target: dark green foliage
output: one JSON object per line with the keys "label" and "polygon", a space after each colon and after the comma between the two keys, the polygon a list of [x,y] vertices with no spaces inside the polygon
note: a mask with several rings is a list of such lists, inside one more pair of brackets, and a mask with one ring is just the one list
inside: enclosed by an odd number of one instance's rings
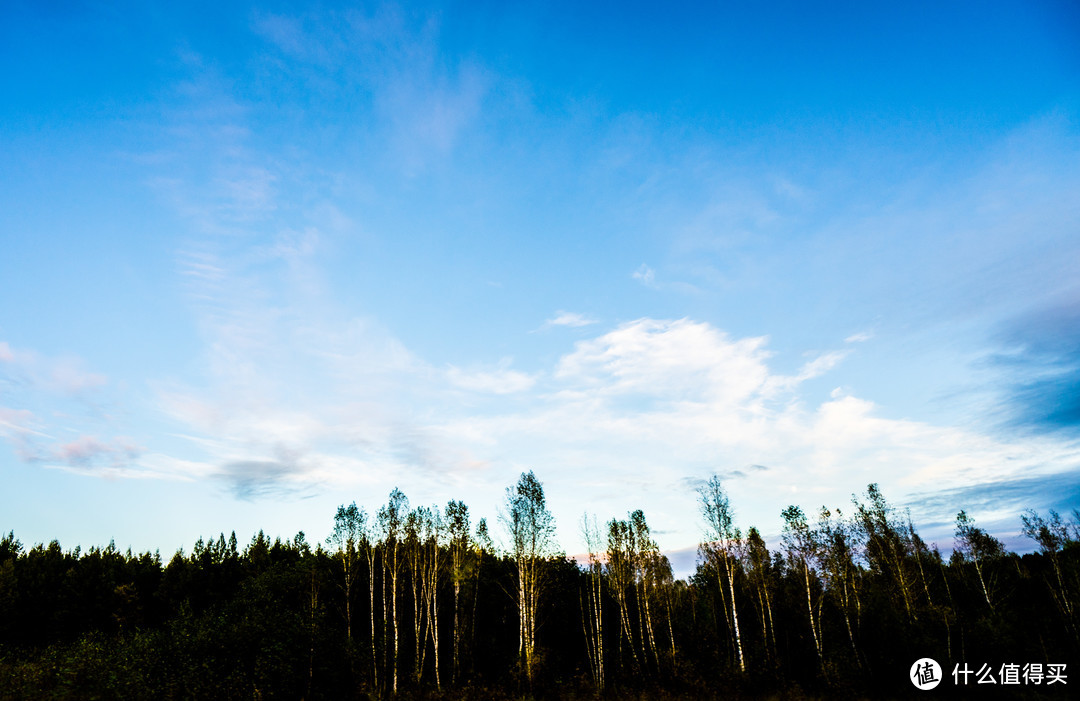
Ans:
{"label": "dark green foliage", "polygon": [[[814,522],[792,507],[788,521],[801,529],[807,560],[769,550],[757,529],[748,529],[734,584],[747,671],[739,672],[715,559],[704,562],[686,582],[657,575],[646,586],[657,644],[648,665],[633,665],[619,622],[620,610],[606,571],[602,600],[605,698],[914,698],[903,681],[913,660],[927,655],[938,660],[948,673],[954,663],[1059,662],[1077,670],[1076,606],[1080,603],[1080,551],[1075,526],[1056,515],[1025,514],[1025,531],[1039,551],[1021,556],[1006,552],[961,511],[955,553],[948,562],[922,542],[910,521],[902,521],[874,486],[849,518],[825,509]],[[231,698],[353,699],[389,697],[383,598],[386,592],[385,542],[371,542],[373,557],[354,558],[354,587],[343,587],[341,550],[312,549],[302,534],[287,542],[259,533],[241,550],[234,535],[199,540],[189,555],[179,551],[165,564],[157,554],[121,552],[112,546],[65,552],[57,542],[25,548],[11,532],[0,539],[0,698],[145,699]],[[398,696],[413,698],[590,698],[594,695],[582,619],[586,571],[567,556],[547,557],[544,599],[539,609],[534,680],[530,689],[517,664],[519,623],[513,588],[517,569],[512,557],[495,553],[482,527],[474,540],[464,518],[441,561],[450,569],[449,548],[468,548],[468,566],[441,577],[438,593],[441,688],[436,690],[432,639],[421,643],[427,654],[419,683],[410,672],[415,654],[411,573],[403,568],[399,580],[400,682]],[[459,658],[456,678],[452,674],[454,583],[458,585]],[[820,638],[816,647],[807,609],[807,572]],[[368,575],[374,575],[376,635],[372,641]],[[629,620],[640,627],[640,595],[629,597]],[[346,635],[346,596],[351,596],[352,640]],[[1034,689],[1022,687],[1016,698],[1039,698]],[[639,654],[646,648],[635,626]]]}

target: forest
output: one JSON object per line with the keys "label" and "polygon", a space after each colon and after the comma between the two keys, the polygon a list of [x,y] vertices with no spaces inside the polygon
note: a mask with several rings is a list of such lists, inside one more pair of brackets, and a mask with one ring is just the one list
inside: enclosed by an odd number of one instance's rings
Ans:
{"label": "forest", "polygon": [[676,579],[641,510],[605,522],[586,514],[577,525],[591,552],[575,560],[559,550],[542,483],[529,471],[508,489],[496,523],[472,519],[465,503],[413,507],[397,488],[371,513],[351,502],[326,517],[331,534],[324,542],[270,539],[261,531],[241,546],[235,533],[206,538],[164,560],[158,553],[122,552],[112,545],[65,551],[57,541],[25,547],[11,531],[0,540],[0,698],[248,699],[729,698],[742,699],[915,698],[924,693],[910,682],[912,663],[927,656],[941,664],[942,683],[933,694],[954,698],[1068,698],[1080,646],[1080,514],[1024,512],[1021,527],[1034,552],[1017,555],[959,510],[950,556],[923,541],[909,515],[890,503],[874,483],[842,509],[783,507],[783,533],[770,545],[756,528],[737,528],[728,493],[715,475],[697,490],[702,530],[697,570],[685,580]]}

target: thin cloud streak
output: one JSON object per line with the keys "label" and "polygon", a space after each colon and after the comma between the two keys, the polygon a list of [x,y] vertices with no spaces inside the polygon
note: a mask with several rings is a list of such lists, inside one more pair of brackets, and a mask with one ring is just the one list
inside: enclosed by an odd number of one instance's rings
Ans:
{"label": "thin cloud streak", "polygon": [[557,327],[580,328],[598,323],[597,320],[588,317],[578,313],[559,310],[554,317],[545,321],[536,331],[542,331]]}

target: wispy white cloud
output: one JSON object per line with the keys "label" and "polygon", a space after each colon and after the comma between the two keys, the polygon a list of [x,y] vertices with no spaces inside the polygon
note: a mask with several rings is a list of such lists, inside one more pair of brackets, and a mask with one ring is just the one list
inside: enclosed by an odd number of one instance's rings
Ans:
{"label": "wispy white cloud", "polygon": [[396,125],[396,143],[405,160],[404,165],[413,169],[423,167],[431,156],[443,156],[451,152],[457,144],[462,134],[480,114],[484,98],[489,88],[489,80],[485,72],[477,66],[465,64],[449,75],[424,72],[399,75],[383,98],[382,108],[388,121]]}
{"label": "wispy white cloud", "polygon": [[874,335],[872,331],[862,331],[852,334],[844,339],[844,343],[863,343],[873,339]]}
{"label": "wispy white cloud", "polygon": [[67,395],[73,397],[84,397],[96,390],[104,387],[108,382],[105,375],[86,369],[84,360],[73,356],[47,357],[29,349],[15,349],[5,342],[0,344],[0,362],[4,363],[0,371],[10,378],[15,378],[21,383],[30,385],[34,390]]}
{"label": "wispy white cloud", "polygon": [[522,392],[531,389],[536,381],[535,377],[526,373],[509,369],[507,362],[500,367],[490,370],[478,370],[468,371],[452,366],[446,372],[447,379],[452,386],[475,392],[498,394],[510,394]]}
{"label": "wispy white cloud", "polygon": [[55,441],[54,437],[44,432],[45,428],[32,411],[25,409],[18,409],[0,406],[0,438],[6,439],[11,445],[17,457],[24,462],[31,463],[39,462],[46,454],[46,450],[43,446]]}
{"label": "wispy white cloud", "polygon": [[[24,462],[47,465],[58,462],[63,466],[89,471],[101,468],[124,469],[133,467],[142,450],[131,439],[119,436],[109,440],[103,440],[93,435],[83,434],[72,440],[65,441],[54,435],[70,431],[68,426],[56,426],[48,429],[31,410],[0,407],[0,436],[11,442],[17,456]],[[74,419],[79,423],[88,423],[73,416],[66,416],[66,422]]]}
{"label": "wispy white cloud", "polygon": [[103,441],[94,436],[82,435],[76,439],[59,446],[56,450],[55,457],[68,465],[86,468],[104,464],[115,468],[124,467],[134,462],[143,450],[128,438],[118,437],[110,441]]}
{"label": "wispy white cloud", "polygon": [[104,374],[87,371],[83,366],[82,361],[72,358],[65,358],[54,362],[51,367],[47,381],[50,385],[69,395],[73,395],[105,386],[108,382]]}
{"label": "wispy white cloud", "polygon": [[819,355],[802,366],[797,376],[799,381],[811,379],[824,375],[843,361],[843,359],[849,355],[849,351],[832,351]]}
{"label": "wispy white cloud", "polygon": [[326,39],[318,33],[306,29],[302,18],[269,13],[256,13],[252,26],[255,33],[272,43],[277,49],[292,58],[321,65],[330,64],[334,52],[341,49],[331,41],[329,45]]}
{"label": "wispy white cloud", "polygon": [[381,145],[394,151],[392,161],[409,176],[426,169],[430,163],[448,157],[479,118],[496,79],[485,66],[475,61],[448,56],[442,45],[441,27],[437,16],[419,17],[393,3],[383,3],[371,9],[358,9],[339,14],[313,13],[300,17],[257,13],[251,29],[287,60],[279,62],[282,69],[301,75],[313,91],[353,91],[361,87],[371,94],[372,127],[379,132]]}
{"label": "wispy white cloud", "polygon": [[51,460],[64,460],[75,452],[70,452],[64,434],[102,425],[108,418],[103,411],[102,392],[109,383],[105,375],[87,369],[83,360],[73,356],[49,357],[30,349],[12,347],[6,342],[0,345],[0,397],[7,406],[0,406],[0,437],[7,440],[20,460],[30,463],[40,463]]}
{"label": "wispy white cloud", "polygon": [[52,437],[34,428],[38,423],[34,413],[25,409],[16,409],[5,407],[0,407],[0,432],[9,435],[31,435],[51,439]]}
{"label": "wispy white cloud", "polygon": [[577,328],[596,324],[597,320],[591,318],[579,313],[563,311],[559,309],[554,317],[545,321],[537,330],[539,331],[560,326],[564,327]]}
{"label": "wispy white cloud", "polygon": [[[201,376],[183,382],[173,379],[154,382],[159,411],[188,445],[185,458],[154,469],[171,477],[182,477],[183,470],[191,470],[193,478],[218,481],[243,500],[272,495],[295,494],[362,482],[364,474],[377,473],[387,478],[405,468],[408,461],[441,452],[424,446],[431,438],[407,418],[411,392],[419,392],[442,374],[420,361],[376,321],[347,315],[328,295],[316,261],[322,253],[320,232],[310,227],[301,232],[286,231],[277,236],[254,238],[246,248],[234,249],[228,257],[218,252],[223,244],[212,238],[191,243],[179,256],[180,270],[188,280],[188,291],[203,343]],[[505,391],[521,385],[524,375],[500,368],[491,374],[458,372],[453,378],[474,390]]]}
{"label": "wispy white cloud", "polygon": [[662,282],[658,280],[654,269],[646,264],[643,263],[638,269],[631,274],[631,277],[636,280],[645,287],[656,290],[673,291],[685,294],[698,294],[702,291],[699,287],[683,280],[665,280]]}
{"label": "wispy white cloud", "polygon": [[642,263],[638,269],[632,273],[631,277],[637,280],[647,287],[651,287],[655,286],[655,272],[651,267],[644,263]]}

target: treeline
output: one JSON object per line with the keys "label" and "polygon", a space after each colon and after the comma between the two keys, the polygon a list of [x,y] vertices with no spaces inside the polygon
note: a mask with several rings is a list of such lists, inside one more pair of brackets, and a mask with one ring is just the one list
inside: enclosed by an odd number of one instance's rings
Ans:
{"label": "treeline", "polygon": [[[25,549],[12,532],[0,540],[0,698],[523,698],[644,698],[901,697],[919,693],[907,680],[912,662],[925,656],[939,660],[947,678],[954,665],[1067,664],[1070,673],[1080,647],[1080,515],[1024,513],[1023,530],[1039,550],[1016,556],[960,510],[950,558],[923,542],[910,518],[893,507],[873,484],[845,511],[824,508],[808,516],[798,505],[783,509],[784,531],[772,550],[756,528],[740,529],[724,486],[715,476],[697,491],[704,534],[697,570],[688,580],[676,580],[640,509],[602,523],[587,514],[579,525],[591,553],[580,563],[555,550],[554,525],[541,484],[530,471],[508,489],[494,537],[485,519],[474,523],[464,502],[413,508],[398,489],[372,513],[352,504],[339,506],[326,542],[269,540],[261,531],[242,547],[234,534],[201,540],[164,563],[158,555],[121,552],[112,546],[65,552],[57,542]],[[1068,686],[1017,686],[1018,697],[1066,698]]]}

